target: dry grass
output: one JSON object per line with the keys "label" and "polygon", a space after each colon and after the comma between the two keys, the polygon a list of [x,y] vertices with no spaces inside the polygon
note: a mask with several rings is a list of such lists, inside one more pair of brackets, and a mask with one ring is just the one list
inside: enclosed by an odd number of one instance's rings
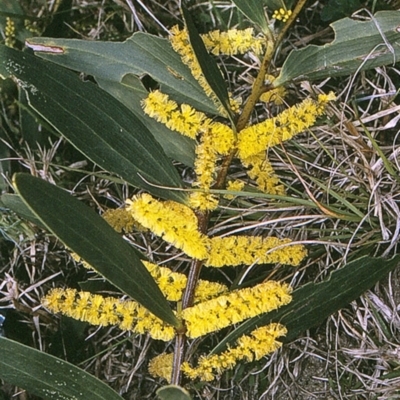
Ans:
{"label": "dry grass", "polygon": [[[308,245],[311,257],[300,269],[249,267],[239,273],[205,271],[211,278],[236,285],[262,277],[288,280],[296,288],[309,281],[322,281],[333,270],[362,254],[389,257],[397,252],[400,230],[399,211],[399,131],[397,126],[400,113],[397,95],[400,77],[397,65],[342,78],[290,88],[290,104],[295,103],[315,92],[334,90],[338,99],[318,126],[269,153],[271,161],[293,197],[314,201],[314,207],[287,202],[268,202],[264,199],[239,199],[225,205],[213,222],[212,233],[224,234],[246,231],[266,235],[288,236]],[[270,357],[250,365],[241,365],[210,384],[190,384],[190,391],[199,399],[297,399],[400,399],[400,271],[398,267],[390,276],[347,307],[329,318],[323,325],[308,332]],[[81,269],[55,239],[11,214],[4,214],[2,219],[0,307],[8,311],[5,327],[7,334],[40,349],[71,360],[107,382],[127,399],[154,399],[154,390],[162,384],[147,375],[147,360],[165,350],[165,345],[111,328],[87,327],[50,315],[40,307],[40,299],[50,286],[76,286],[80,280],[96,278]],[[41,149],[30,149],[25,145],[9,141],[14,170],[31,170],[44,178],[71,188],[79,198],[99,209],[122,204],[124,198],[132,194],[127,186],[96,177],[97,168],[87,163],[64,142],[53,138],[44,143]],[[116,1],[73,1],[68,28],[72,36],[102,40],[123,40],[136,30],[145,30],[165,36],[167,28],[180,19],[176,2]],[[332,40],[332,33],[317,18],[322,2],[313,2],[305,11],[298,25],[284,44],[277,66],[290,49],[304,45],[303,37],[318,44]],[[149,234],[139,233],[128,239],[155,260],[181,270],[186,268],[185,257]],[[229,1],[196,2],[194,9],[206,28],[218,26],[223,18],[230,25],[237,20],[237,13]],[[244,96],[248,93],[258,60],[248,58],[240,61],[240,67],[230,73],[232,91]],[[28,13],[34,17],[53,16],[55,3],[21,1]],[[4,132],[18,131],[9,100],[3,98]],[[205,351],[222,339],[221,332],[202,342],[198,340],[190,344],[190,351]],[[342,213],[351,213],[355,218],[327,216],[325,206]],[[277,111],[259,106],[256,117],[262,119]],[[390,162],[395,174],[386,168],[382,155]],[[237,177],[245,176],[240,169],[232,167]],[[40,20],[37,27],[44,30],[47,22]],[[68,343],[72,329],[76,342]],[[226,69],[237,63],[228,59]],[[6,386],[8,396],[15,390]],[[18,336],[14,329],[24,333]]]}

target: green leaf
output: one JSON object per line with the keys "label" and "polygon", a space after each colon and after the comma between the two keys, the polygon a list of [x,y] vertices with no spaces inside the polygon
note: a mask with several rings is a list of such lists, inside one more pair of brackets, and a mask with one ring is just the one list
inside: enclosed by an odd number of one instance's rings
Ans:
{"label": "green leaf", "polygon": [[23,201],[19,195],[6,193],[1,195],[0,199],[2,204],[3,205],[19,215],[21,217],[29,221],[42,228],[46,228],[41,222],[33,213],[30,209]]}
{"label": "green leaf", "polygon": [[83,83],[76,74],[31,55],[0,45],[0,74],[14,76],[20,87],[26,91],[29,104],[38,114],[92,161],[108,171],[116,173],[129,183],[162,197],[185,203],[187,196],[185,192],[160,188],[162,187],[182,187],[183,183],[174,167],[150,132],[137,117],[111,95],[90,82]]}
{"label": "green leaf", "polygon": [[328,1],[321,11],[320,16],[322,21],[330,21],[349,16],[358,9],[362,8],[362,4],[361,4],[360,0],[328,0]]}
{"label": "green leaf", "polygon": [[242,13],[251,21],[258,25],[264,33],[268,30],[268,25],[267,21],[265,17],[264,9],[262,1],[258,0],[233,0],[233,2]]}
{"label": "green leaf", "polygon": [[158,389],[156,393],[161,400],[190,400],[192,399],[189,393],[183,388],[176,385],[168,385]]}
{"label": "green leaf", "polygon": [[335,34],[335,39],[332,43],[322,46],[311,45],[299,50],[292,51],[285,61],[280,74],[274,82],[276,86],[283,85],[293,80],[315,80],[352,74],[361,70],[371,69],[379,66],[393,64],[400,60],[400,31],[399,27],[400,11],[381,11],[376,13],[373,19],[366,21],[358,21],[348,18],[342,19],[331,24]]}
{"label": "green leaf", "polygon": [[6,338],[0,336],[0,378],[9,383],[27,390],[31,394],[33,394],[45,399],[56,399],[63,400],[67,399],[98,400],[120,400],[124,399],[103,382],[74,365],[55,357]]}
{"label": "green leaf", "polygon": [[89,41],[72,39],[30,38],[26,45],[34,50],[37,55],[52,62],[80,72],[84,72],[97,78],[121,83],[126,74],[133,74],[138,76],[149,75],[160,84],[163,92],[173,95],[176,101],[190,104],[197,109],[214,114],[219,114],[218,110],[192,75],[188,67],[182,63],[180,57],[172,48],[168,40],[145,33],[138,32],[123,42],[113,42]]}
{"label": "green leaf", "polygon": [[351,262],[342,268],[331,273],[327,281],[319,283],[309,283],[294,291],[292,302],[276,311],[259,316],[245,322],[227,336],[212,350],[211,354],[223,351],[228,343],[233,344],[242,334],[248,334],[257,327],[267,325],[272,322],[280,322],[288,328],[288,336],[278,339],[285,343],[289,342],[295,339],[303,332],[322,323],[329,316],[358,298],[367,290],[384,277],[400,263],[400,255],[389,260],[381,258],[374,258],[365,256]]}
{"label": "green leaf", "polygon": [[195,141],[169,129],[165,125],[146,115],[143,111],[141,105],[141,101],[148,96],[148,91],[144,88],[139,78],[131,74],[127,74],[123,79],[121,84],[115,81],[97,79],[98,85],[115,97],[119,101],[132,111],[138,119],[140,119],[160,144],[167,156],[174,160],[180,161],[186,165],[193,167],[195,154]]}
{"label": "green leaf", "polygon": [[164,321],[174,326],[179,326],[179,322],[175,316],[159,288],[139,258],[138,253],[93,210],[67,193],[66,191],[33,176],[21,173],[14,175],[13,182],[18,193],[26,204],[40,221],[71,250],[76,253],[92,266],[99,273],[122,291],[137,301],[154,314]]}
{"label": "green leaf", "polygon": [[227,113],[231,119],[232,115],[226,83],[219,69],[215,60],[209,55],[199,34],[186,7],[182,3],[181,8],[185,23],[188,32],[190,43],[205,79],[212,90]]}

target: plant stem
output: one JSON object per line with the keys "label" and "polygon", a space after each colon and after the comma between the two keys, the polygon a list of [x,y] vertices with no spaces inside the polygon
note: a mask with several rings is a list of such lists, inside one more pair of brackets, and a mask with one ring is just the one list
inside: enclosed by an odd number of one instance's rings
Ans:
{"label": "plant stem", "polygon": [[[193,306],[196,286],[199,279],[201,269],[203,264],[203,260],[193,260],[191,265],[185,290],[182,300],[182,309],[183,309]],[[182,332],[178,332],[175,339],[175,344],[173,364],[173,370],[171,379],[171,383],[174,384],[179,385],[181,380],[181,373],[180,369],[184,358],[186,347],[186,335]],[[203,234],[206,234],[209,220],[209,212],[204,213],[198,213],[199,229]]]}
{"label": "plant stem", "polygon": [[256,103],[260,96],[263,91],[265,76],[267,72],[275,47],[272,41],[268,40],[266,46],[266,50],[260,68],[259,72],[254,82],[251,94],[250,95],[246,102],[242,112],[237,122],[236,127],[236,131],[239,132],[246,126],[249,120]]}
{"label": "plant stem", "polygon": [[180,370],[183,360],[185,352],[186,346],[186,335],[183,333],[178,333],[175,338],[174,356],[173,363],[173,368],[171,380],[171,384],[180,385],[181,381],[181,370]]}

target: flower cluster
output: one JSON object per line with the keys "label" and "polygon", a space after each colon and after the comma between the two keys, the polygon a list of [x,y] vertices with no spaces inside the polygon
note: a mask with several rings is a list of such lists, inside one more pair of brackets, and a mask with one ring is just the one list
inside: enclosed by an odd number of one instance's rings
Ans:
{"label": "flower cluster", "polygon": [[[265,154],[268,149],[285,141],[315,124],[317,116],[323,115],[327,102],[334,99],[333,94],[319,96],[317,100],[308,99],[273,118],[246,127],[239,132],[233,127],[210,118],[187,104],[179,104],[156,89],[141,102],[145,113],[169,128],[197,141],[194,166],[196,178],[188,206],[171,201],[160,201],[145,193],[127,200],[125,209],[106,212],[103,218],[119,232],[130,232],[133,228],[147,229],[182,251],[192,259],[199,260],[207,267],[249,265],[259,263],[277,263],[298,266],[307,254],[303,245],[293,243],[290,239],[245,236],[210,237],[204,232],[199,230],[199,222],[195,210],[214,210],[218,205],[219,198],[211,193],[217,174],[219,160],[225,156],[237,156],[248,171],[248,176],[256,182],[260,190],[272,194],[284,194],[284,189]],[[182,310],[177,303],[176,314],[186,329],[187,338],[197,338],[278,308],[291,302],[291,288],[288,284],[269,281],[250,287],[229,292],[225,285],[199,279],[195,291],[193,305]],[[148,333],[152,338],[167,341],[173,339],[176,333],[173,327],[165,323],[135,301],[106,297],[72,289],[52,289],[43,300],[43,304],[49,309],[95,325],[112,325],[141,334]],[[254,330],[250,335],[242,336],[236,346],[218,355],[200,357],[197,367],[192,367],[187,363],[183,363],[182,370],[190,379],[199,378],[206,381],[214,379],[215,374],[231,368],[240,360],[257,360],[281,346],[276,338],[286,334],[286,328],[279,324],[272,324]],[[205,46],[213,54],[234,55],[249,51],[260,54],[265,38],[254,38],[252,28],[244,31],[233,30],[226,32],[215,31],[202,36]],[[149,262],[142,261],[168,302],[181,302],[188,278],[183,274]],[[171,44],[211,99],[219,106],[219,101],[205,79],[190,43],[187,31],[174,27],[171,31]],[[158,356],[150,362],[149,370],[153,375],[170,379],[172,368],[172,354]],[[284,89],[276,88],[262,96],[263,101],[283,101]],[[227,190],[241,191],[245,182],[235,181],[227,183]],[[291,12],[279,10],[274,18],[286,21]],[[240,106],[232,100],[230,105],[234,111]],[[226,115],[226,111],[219,107],[221,115]],[[266,77],[272,85],[273,77]],[[81,260],[88,269],[92,267]]]}
{"label": "flower cluster", "polygon": [[6,23],[4,32],[5,40],[5,45],[12,48],[15,46],[16,42],[16,30],[14,21],[10,18],[6,16]]}
{"label": "flower cluster", "polygon": [[287,21],[292,14],[292,11],[290,10],[286,10],[283,8],[278,9],[280,10],[275,10],[272,16],[275,19],[279,20],[283,22],[287,22]]}
{"label": "flower cluster", "polygon": [[[260,190],[268,194],[281,195],[285,193],[284,187],[275,173],[265,153],[268,149],[292,138],[315,124],[317,117],[323,114],[328,102],[335,99],[333,93],[326,95],[319,95],[317,100],[307,99],[299,104],[287,109],[275,117],[242,129],[237,135],[231,127],[220,122],[213,121],[203,113],[195,110],[187,104],[178,105],[175,101],[170,100],[169,96],[158,91],[153,91],[143,102],[143,108],[145,113],[173,130],[197,140],[195,166],[196,180],[194,185],[203,191],[192,193],[189,200],[190,207],[199,209],[203,211],[215,209],[218,205],[218,198],[210,193],[217,171],[217,163],[220,157],[235,151],[244,166],[249,168],[248,173],[249,177],[255,180]],[[284,95],[284,91],[278,88],[269,92],[269,99],[281,99]]]}

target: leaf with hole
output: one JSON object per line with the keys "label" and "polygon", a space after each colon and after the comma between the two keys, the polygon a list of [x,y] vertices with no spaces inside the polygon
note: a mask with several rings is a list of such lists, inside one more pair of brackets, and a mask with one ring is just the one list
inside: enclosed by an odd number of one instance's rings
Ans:
{"label": "leaf with hole", "polygon": [[19,85],[27,94],[29,104],[39,115],[91,160],[106,170],[117,174],[132,185],[146,190],[154,195],[185,203],[188,195],[181,191],[167,188],[182,188],[183,184],[179,175],[159,144],[141,121],[122,104],[109,94],[91,82],[82,82],[75,73],[31,55],[0,45],[0,75],[13,76]]}
{"label": "leaf with hole", "polygon": [[148,75],[161,85],[161,90],[165,93],[173,95],[175,100],[181,103],[188,103],[199,110],[218,115],[218,111],[213,103],[206,95],[201,87],[192,75],[188,67],[182,63],[180,57],[172,48],[169,41],[147,33],[137,32],[123,42],[109,42],[68,39],[58,39],[37,37],[29,39],[26,44],[35,51],[35,55],[73,70],[86,73],[100,79],[122,83],[123,78],[130,73],[140,77]]}
{"label": "leaf with hole", "polygon": [[360,71],[374,68],[385,65],[392,65],[400,60],[400,11],[381,11],[376,13],[374,17],[367,21],[359,21],[348,18],[342,19],[331,24],[335,34],[335,40],[323,46],[310,45],[300,50],[293,50],[286,59],[279,75],[273,84],[277,86],[284,85],[291,81],[310,80],[315,80],[352,74]]}

